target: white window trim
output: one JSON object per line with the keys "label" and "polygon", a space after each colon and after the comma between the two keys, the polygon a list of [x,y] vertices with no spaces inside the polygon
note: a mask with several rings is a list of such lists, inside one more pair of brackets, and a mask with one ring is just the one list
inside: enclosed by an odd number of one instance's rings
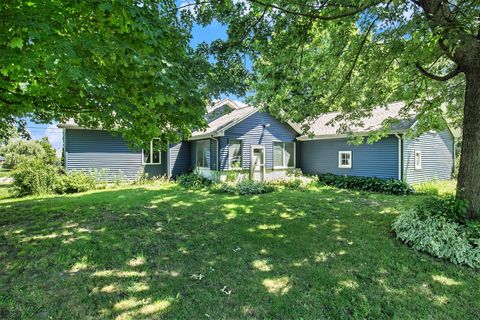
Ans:
{"label": "white window trim", "polygon": [[[422,168],[422,151],[420,150],[414,150],[414,169],[417,170],[421,170]],[[419,156],[419,165],[417,165],[417,153]]]}
{"label": "white window trim", "polygon": [[[244,141],[240,139],[229,139],[228,150],[228,170],[243,170],[243,153]],[[232,168],[231,164],[230,145],[231,145],[230,140],[235,140],[240,141],[240,146],[241,156],[240,163],[240,167],[238,167]]]}
{"label": "white window trim", "polygon": [[141,152],[142,154],[142,165],[161,165],[162,162],[161,151],[158,151],[159,155],[159,163],[153,163],[151,162],[153,159],[153,140],[159,140],[158,138],[156,139],[152,139],[150,142],[150,149],[149,147],[150,153],[150,162],[147,163],[146,161],[145,163],[144,150],[143,148]]}
{"label": "white window trim", "polygon": [[[296,168],[296,143],[294,142],[290,142],[280,141],[274,140],[272,143],[272,147],[273,159],[274,169],[283,169]],[[283,151],[282,153],[283,157],[282,162],[285,163],[286,163],[285,154],[285,143],[293,143],[294,148],[293,157],[293,166],[284,166],[286,165],[279,166],[275,166],[275,143],[282,143],[283,145]]]}
{"label": "white window trim", "polygon": [[[198,142],[200,142],[203,144],[208,142],[208,148],[210,153],[211,149],[211,143],[209,139],[205,139],[203,140],[199,140],[196,142],[195,155],[195,166],[200,169],[210,169],[210,167],[208,166],[199,166],[198,163],[197,155],[198,147]],[[211,155],[210,157],[210,162],[211,160]]]}
{"label": "white window trim", "polygon": [[[353,168],[352,167],[352,161],[353,163],[352,155],[352,151],[338,151],[338,168],[349,169]],[[350,160],[348,165],[343,165],[342,162],[342,155],[344,154],[348,154]]]}

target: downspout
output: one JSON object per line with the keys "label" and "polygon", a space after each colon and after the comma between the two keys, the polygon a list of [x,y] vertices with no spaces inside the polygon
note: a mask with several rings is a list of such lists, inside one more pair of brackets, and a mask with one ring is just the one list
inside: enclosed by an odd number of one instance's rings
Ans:
{"label": "downspout", "polygon": [[211,139],[215,140],[216,142],[216,171],[219,171],[219,143],[218,138],[216,138],[212,136]]}
{"label": "downspout", "polygon": [[453,147],[453,162],[451,178],[453,178],[455,173],[456,163],[455,164],[456,160],[456,150],[455,135],[454,137],[452,133]]}
{"label": "downspout", "polygon": [[398,139],[398,180],[403,180],[403,172],[402,168],[403,164],[402,165],[403,160],[402,151],[402,136],[398,134],[395,134],[395,135]]}
{"label": "downspout", "polygon": [[63,128],[63,145],[64,161],[65,171],[68,175],[68,164],[67,155],[66,134],[66,128]]}
{"label": "downspout", "polygon": [[167,179],[170,179],[171,177],[171,167],[170,150],[170,145],[168,140],[167,143],[167,150],[166,154],[167,158],[166,160],[167,170]]}

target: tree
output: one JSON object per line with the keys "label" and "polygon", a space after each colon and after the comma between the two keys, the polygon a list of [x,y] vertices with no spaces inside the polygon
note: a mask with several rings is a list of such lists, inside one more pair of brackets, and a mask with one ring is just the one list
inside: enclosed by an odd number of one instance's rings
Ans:
{"label": "tree", "polygon": [[[463,128],[463,137],[457,195],[470,203],[473,216],[480,208],[480,7],[472,1],[424,0],[354,0],[332,1],[306,0],[299,1],[281,0],[199,1],[194,5],[195,18],[201,23],[207,23],[214,19],[228,25],[229,39],[216,47],[220,60],[226,51],[238,56],[249,54],[253,61],[253,77],[251,88],[255,93],[253,101],[286,120],[302,122],[306,131],[311,121],[320,114],[332,110],[341,110],[345,114],[335,120],[342,122],[342,129],[348,129],[349,125],[362,123],[359,119],[371,113],[374,107],[398,100],[405,101],[404,115],[412,111],[418,113],[417,134],[430,129],[443,130],[446,125],[444,118]],[[386,133],[387,125],[384,131],[371,134],[376,140]]]}
{"label": "tree", "polygon": [[8,128],[14,125],[21,128],[25,125],[24,117],[31,117],[35,122],[47,123],[54,121],[62,122],[72,119],[80,125],[91,128],[98,127],[121,134],[133,145],[140,147],[155,137],[170,141],[189,136],[191,129],[206,126],[203,117],[207,100],[221,91],[222,81],[216,77],[222,74],[221,66],[217,66],[215,74],[205,50],[193,50],[189,44],[192,25],[181,18],[173,0],[111,0],[89,1],[55,0],[4,0],[0,4],[0,135],[8,135]]}
{"label": "tree", "polygon": [[55,151],[46,137],[39,140],[23,140],[18,138],[16,139],[11,139],[8,144],[0,148],[0,152],[5,156],[5,163],[2,165],[6,168],[13,169],[20,163],[33,159],[37,159],[41,161],[46,165],[55,165],[57,161],[56,160]]}

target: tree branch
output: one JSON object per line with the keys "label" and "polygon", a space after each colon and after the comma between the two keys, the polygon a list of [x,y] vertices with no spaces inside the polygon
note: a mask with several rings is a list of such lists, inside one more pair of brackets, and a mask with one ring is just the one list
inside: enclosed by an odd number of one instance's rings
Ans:
{"label": "tree branch", "polygon": [[439,81],[446,81],[451,79],[458,75],[458,74],[463,72],[461,68],[457,66],[456,68],[447,74],[443,76],[434,75],[426,70],[418,63],[416,63],[416,67],[422,75],[423,75],[431,79]]}
{"label": "tree branch", "polygon": [[360,6],[353,10],[348,11],[334,15],[328,16],[330,15],[320,15],[315,13],[309,12],[301,12],[288,9],[271,3],[267,3],[259,0],[247,0],[250,2],[282,11],[282,12],[298,16],[302,16],[317,20],[333,20],[350,16],[352,16],[374,6],[375,6],[383,2],[383,0],[376,0],[371,3]]}

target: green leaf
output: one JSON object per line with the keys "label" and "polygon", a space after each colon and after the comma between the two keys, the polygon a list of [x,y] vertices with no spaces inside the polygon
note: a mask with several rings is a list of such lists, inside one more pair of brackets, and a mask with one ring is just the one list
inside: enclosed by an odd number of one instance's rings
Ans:
{"label": "green leaf", "polygon": [[19,48],[19,49],[23,48],[23,39],[19,37],[14,37],[10,42],[9,46],[12,48]]}

